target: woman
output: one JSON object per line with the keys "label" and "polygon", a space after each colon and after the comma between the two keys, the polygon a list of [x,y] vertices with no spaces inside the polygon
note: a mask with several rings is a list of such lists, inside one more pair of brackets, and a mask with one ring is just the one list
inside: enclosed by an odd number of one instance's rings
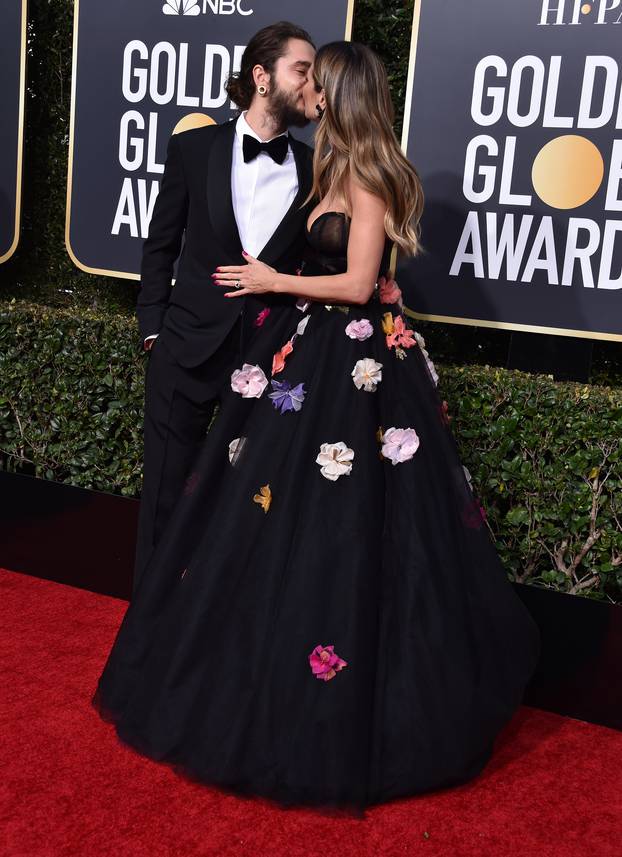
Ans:
{"label": "woman", "polygon": [[422,196],[417,174],[402,155],[391,127],[393,118],[385,69],[369,48],[341,41],[319,50],[305,96],[308,114],[318,117],[314,192],[319,202],[307,221],[309,252],[300,277],[284,276],[251,258],[248,265],[214,272],[227,298],[282,292],[292,297],[259,310],[255,331],[180,501],[127,612],[93,701],[127,744],[202,781],[287,804],[311,804],[355,808],[464,782],[479,773],[491,755],[494,738],[516,710],[539,653],[539,632],[506,577],[465,476],[422,339],[406,325],[396,284],[377,277],[387,266],[392,241],[408,252],[417,253]]}

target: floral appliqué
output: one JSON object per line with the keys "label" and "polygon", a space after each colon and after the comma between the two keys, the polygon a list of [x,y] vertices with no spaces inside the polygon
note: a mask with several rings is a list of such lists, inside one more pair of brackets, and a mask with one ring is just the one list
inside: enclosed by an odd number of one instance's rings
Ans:
{"label": "floral appliqu\u00e9", "polygon": [[438,385],[439,378],[434,365],[430,358],[425,346],[425,341],[422,335],[416,330],[414,334],[416,341],[423,355],[429,372],[435,385]]}
{"label": "floral appliqu\u00e9", "polygon": [[260,366],[245,363],[242,368],[234,371],[231,376],[231,389],[235,392],[241,394],[243,398],[260,398],[268,383],[266,376]]}
{"label": "floral appliqu\u00e9", "polygon": [[373,327],[369,319],[363,318],[363,319],[351,321],[345,328],[345,332],[348,337],[360,341],[364,341],[373,335]]}
{"label": "floral appliqu\u00e9", "polygon": [[322,443],[320,450],[315,462],[320,465],[322,476],[331,481],[336,481],[341,475],[350,475],[353,465],[354,451],[343,442],[335,443]]}
{"label": "floral appliqu\u00e9", "polygon": [[309,662],[312,672],[317,679],[325,681],[331,680],[337,673],[347,666],[347,662],[338,656],[334,651],[334,645],[327,646],[317,645],[309,656]]}
{"label": "floral appliqu\u00e9", "polygon": [[253,496],[253,501],[260,506],[266,514],[270,508],[272,501],[272,494],[269,483],[266,485],[261,487],[258,493]]}
{"label": "floral appliqu\u00e9", "polygon": [[354,384],[358,390],[363,389],[369,392],[375,391],[378,384],[382,379],[382,364],[375,361],[371,358],[364,358],[356,362],[351,374]]}
{"label": "floral appliqu\u00e9", "polygon": [[229,442],[228,451],[229,462],[233,465],[237,464],[242,453],[246,441],[246,437],[239,437]]}
{"label": "floral appliqu\u00e9", "polygon": [[304,383],[293,386],[287,381],[280,382],[272,379],[271,383],[273,390],[268,396],[273,402],[275,408],[282,414],[291,411],[297,412],[301,410],[305,397]]}
{"label": "floral appliqu\u00e9", "polygon": [[310,315],[305,315],[298,324],[296,331],[288,342],[273,356],[272,371],[272,376],[284,370],[286,358],[293,352],[294,344],[296,338],[303,335],[306,329]]}
{"label": "floral appliqu\u00e9", "polygon": [[386,336],[386,341],[388,349],[395,348],[396,355],[402,360],[406,355],[404,349],[408,349],[416,344],[415,333],[405,325],[404,318],[400,315],[393,317],[390,313],[386,313],[383,317],[383,330]]}
{"label": "floral appliqu\u00e9", "polygon": [[411,428],[399,428],[391,427],[385,431],[382,437],[382,453],[383,457],[388,459],[395,465],[412,459],[420,444],[419,438],[415,430]]}
{"label": "floral appliqu\u00e9", "polygon": [[183,492],[184,496],[188,496],[192,494],[195,490],[198,485],[200,480],[199,475],[196,471],[193,471],[187,478],[185,482]]}
{"label": "floral appliqu\u00e9", "polygon": [[273,356],[272,369],[271,374],[274,376],[284,370],[286,357],[293,352],[293,343],[291,339]]}
{"label": "floral appliqu\u00e9", "polygon": [[396,304],[402,307],[402,292],[395,280],[386,278],[384,275],[378,281],[378,294],[380,302],[384,304]]}
{"label": "floral appliqu\u00e9", "polygon": [[258,328],[262,326],[267,318],[270,314],[271,310],[268,306],[259,312],[253,323],[254,326]]}
{"label": "floral appliqu\u00e9", "polygon": [[486,513],[483,507],[477,498],[474,495],[469,502],[461,509],[461,518],[466,526],[472,529],[480,529],[486,520]]}

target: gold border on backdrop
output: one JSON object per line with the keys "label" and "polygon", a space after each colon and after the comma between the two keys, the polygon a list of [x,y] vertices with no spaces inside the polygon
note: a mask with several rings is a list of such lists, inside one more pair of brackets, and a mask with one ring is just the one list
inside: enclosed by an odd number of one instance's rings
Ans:
{"label": "gold border on backdrop", "polygon": [[70,238],[71,206],[73,170],[73,154],[75,134],[75,110],[78,44],[79,0],[74,0],[73,44],[72,53],[72,73],[70,119],[70,130],[66,202],[65,239],[65,243],[68,254],[75,265],[81,270],[88,273],[135,280],[140,280],[140,275],[134,273],[89,267],[80,262],[71,247]]}
{"label": "gold border on backdrop", "polygon": [[[406,314],[416,319],[491,328],[551,334],[572,337],[613,341],[622,341],[622,334],[534,325],[459,317],[435,315],[415,312],[409,308],[405,307]],[[411,119],[413,90],[419,27],[422,0],[414,0],[413,20],[405,101],[403,128],[401,142],[402,150],[406,155]],[[390,262],[391,270],[395,273],[397,258],[397,247],[394,247]]]}
{"label": "gold border on backdrop", "polygon": [[[75,133],[75,110],[78,45],[79,0],[74,0],[73,44],[72,53],[72,72],[70,122],[69,150],[66,201],[65,236],[66,250],[72,261],[79,269],[87,273],[136,280],[140,280],[140,275],[128,272],[88,267],[80,262],[73,251],[70,241],[72,185],[73,171],[73,156]],[[351,40],[355,0],[347,0],[345,33],[344,37],[347,41]]]}
{"label": "gold border on backdrop", "polygon": [[25,101],[25,81],[27,38],[27,0],[22,0],[21,33],[20,79],[19,84],[20,88],[18,114],[18,131],[16,171],[15,222],[13,241],[7,252],[0,256],[0,264],[9,259],[15,252],[19,242],[20,233],[23,157],[24,123]]}

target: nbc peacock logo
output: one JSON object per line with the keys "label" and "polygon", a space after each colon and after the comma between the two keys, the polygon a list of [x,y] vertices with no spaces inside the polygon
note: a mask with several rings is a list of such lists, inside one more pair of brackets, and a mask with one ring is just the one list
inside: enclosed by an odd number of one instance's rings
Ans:
{"label": "nbc peacock logo", "polygon": [[175,15],[194,16],[199,15],[201,11],[197,0],[166,0],[162,8],[162,12],[167,15]]}

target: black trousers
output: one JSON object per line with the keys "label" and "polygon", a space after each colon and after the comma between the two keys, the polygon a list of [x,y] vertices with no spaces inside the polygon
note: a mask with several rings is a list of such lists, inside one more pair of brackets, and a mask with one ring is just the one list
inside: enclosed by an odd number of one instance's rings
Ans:
{"label": "black trousers", "polygon": [[139,517],[133,585],[133,593],[137,588],[150,555],[162,534],[183,488],[194,461],[200,450],[223,389],[230,384],[230,376],[241,357],[245,342],[252,333],[253,305],[249,303],[234,326],[220,346],[204,363],[196,367],[186,368],[179,365],[159,337],[149,353],[145,384],[144,444],[143,483]]}

